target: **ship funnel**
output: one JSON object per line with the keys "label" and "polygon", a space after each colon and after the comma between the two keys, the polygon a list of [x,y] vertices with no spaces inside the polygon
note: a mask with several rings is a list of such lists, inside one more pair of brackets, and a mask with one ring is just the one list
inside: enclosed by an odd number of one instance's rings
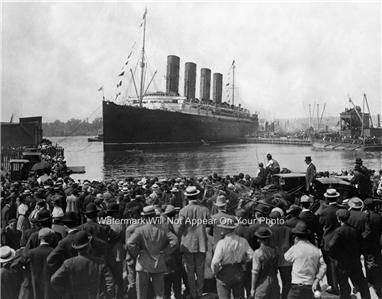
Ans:
{"label": "ship funnel", "polygon": [[211,70],[207,68],[203,68],[201,69],[200,88],[200,99],[203,100],[210,100],[211,79]]}
{"label": "ship funnel", "polygon": [[223,75],[220,73],[214,73],[213,76],[213,83],[212,94],[212,98],[215,103],[220,104],[222,101],[222,91]]}
{"label": "ship funnel", "polygon": [[180,59],[178,56],[170,55],[167,58],[167,65],[166,86],[166,93],[170,95],[179,95],[178,89],[179,85],[179,73]]}
{"label": "ship funnel", "polygon": [[184,96],[188,99],[194,99],[195,97],[196,76],[196,64],[191,62],[186,62],[185,64],[185,68],[184,87]]}

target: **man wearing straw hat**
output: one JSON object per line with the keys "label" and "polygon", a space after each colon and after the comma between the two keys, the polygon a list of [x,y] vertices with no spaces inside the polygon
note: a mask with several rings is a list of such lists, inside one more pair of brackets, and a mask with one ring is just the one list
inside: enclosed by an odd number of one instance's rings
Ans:
{"label": "man wearing straw hat", "polygon": [[218,295],[219,298],[227,299],[231,298],[231,292],[234,298],[244,298],[244,265],[251,259],[253,252],[247,240],[235,234],[234,231],[237,226],[234,220],[230,218],[227,218],[219,223],[218,226],[222,231],[224,238],[217,243],[211,263],[211,268],[216,277],[216,283]]}
{"label": "man wearing straw hat", "polygon": [[164,274],[167,270],[165,256],[176,249],[177,239],[175,234],[163,228],[163,226],[156,223],[160,219],[156,214],[155,208],[152,204],[143,208],[143,212],[141,214],[146,220],[145,224],[137,228],[127,241],[127,247],[129,251],[136,259],[136,264],[137,280],[136,278],[137,299],[143,299],[148,298],[149,285],[151,284],[152,290],[155,298],[163,298],[164,294]]}
{"label": "man wearing straw hat", "polygon": [[201,297],[204,284],[204,271],[206,254],[208,247],[206,228],[207,222],[210,218],[210,213],[207,207],[200,205],[198,198],[200,191],[194,186],[188,186],[184,193],[188,201],[188,205],[181,209],[179,213],[179,217],[181,224],[179,230],[179,234],[181,237],[180,250],[183,254],[183,262],[187,278],[189,291],[192,298],[196,298]]}
{"label": "man wearing straw hat", "polygon": [[17,299],[18,297],[20,287],[21,283],[21,275],[15,270],[11,268],[11,263],[15,258],[16,254],[15,250],[8,246],[2,246],[0,249],[0,269],[1,291],[1,298]]}

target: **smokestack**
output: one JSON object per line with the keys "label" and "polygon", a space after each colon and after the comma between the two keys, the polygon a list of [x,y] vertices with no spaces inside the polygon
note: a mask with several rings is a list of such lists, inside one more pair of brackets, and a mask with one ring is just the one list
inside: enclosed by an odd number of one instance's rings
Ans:
{"label": "smokestack", "polygon": [[187,62],[186,64],[185,62],[185,68],[184,87],[184,96],[188,99],[194,99],[195,97],[196,76],[196,64],[191,62]]}
{"label": "smokestack", "polygon": [[178,56],[170,55],[167,58],[167,65],[166,86],[166,93],[168,94],[172,94],[179,95],[178,89],[179,83],[179,71],[180,59]]}
{"label": "smokestack", "polygon": [[213,76],[213,80],[212,97],[214,102],[218,104],[220,104],[222,101],[222,91],[223,75],[220,73],[214,73]]}
{"label": "smokestack", "polygon": [[201,69],[200,88],[200,99],[203,100],[210,100],[211,79],[211,70],[207,68],[203,68]]}

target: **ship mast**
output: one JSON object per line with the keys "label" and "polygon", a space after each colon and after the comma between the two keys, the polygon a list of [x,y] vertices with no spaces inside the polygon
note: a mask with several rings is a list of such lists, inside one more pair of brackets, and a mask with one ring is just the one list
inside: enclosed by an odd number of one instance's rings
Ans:
{"label": "ship mast", "polygon": [[142,106],[143,95],[144,89],[144,76],[145,60],[144,62],[145,56],[145,42],[146,24],[146,18],[147,10],[146,8],[143,17],[143,34],[142,53],[140,66],[141,68],[141,78],[140,82],[139,99],[139,104],[141,108]]}
{"label": "ship mast", "polygon": [[234,107],[235,91],[235,60],[233,60],[232,65],[232,75],[233,73],[232,78],[233,82],[232,83],[232,104]]}

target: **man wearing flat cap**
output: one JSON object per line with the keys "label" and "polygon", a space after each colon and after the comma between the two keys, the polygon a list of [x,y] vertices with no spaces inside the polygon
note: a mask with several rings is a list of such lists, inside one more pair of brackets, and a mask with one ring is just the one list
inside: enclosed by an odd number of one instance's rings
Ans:
{"label": "man wearing flat cap", "polygon": [[354,185],[355,185],[358,191],[358,196],[363,200],[368,197],[371,196],[372,190],[372,186],[369,173],[364,173],[364,171],[360,165],[359,164],[355,164],[354,169],[354,175],[350,182]]}
{"label": "man wearing flat cap", "polygon": [[313,180],[315,178],[316,174],[316,167],[312,162],[312,160],[310,156],[306,156],[305,158],[305,162],[308,166],[307,167],[305,176],[306,184],[306,192],[308,193],[310,191]]}
{"label": "man wearing flat cap", "polygon": [[347,222],[350,216],[350,212],[345,209],[340,209],[335,212],[340,226],[335,231],[333,236],[328,243],[328,248],[329,254],[336,260],[336,267],[340,289],[340,298],[350,298],[351,290],[348,280],[350,278],[353,284],[358,286],[362,299],[366,299],[370,298],[370,294],[367,281],[363,274],[360,260],[361,254],[361,241],[360,243],[361,236],[354,228],[347,224]]}

